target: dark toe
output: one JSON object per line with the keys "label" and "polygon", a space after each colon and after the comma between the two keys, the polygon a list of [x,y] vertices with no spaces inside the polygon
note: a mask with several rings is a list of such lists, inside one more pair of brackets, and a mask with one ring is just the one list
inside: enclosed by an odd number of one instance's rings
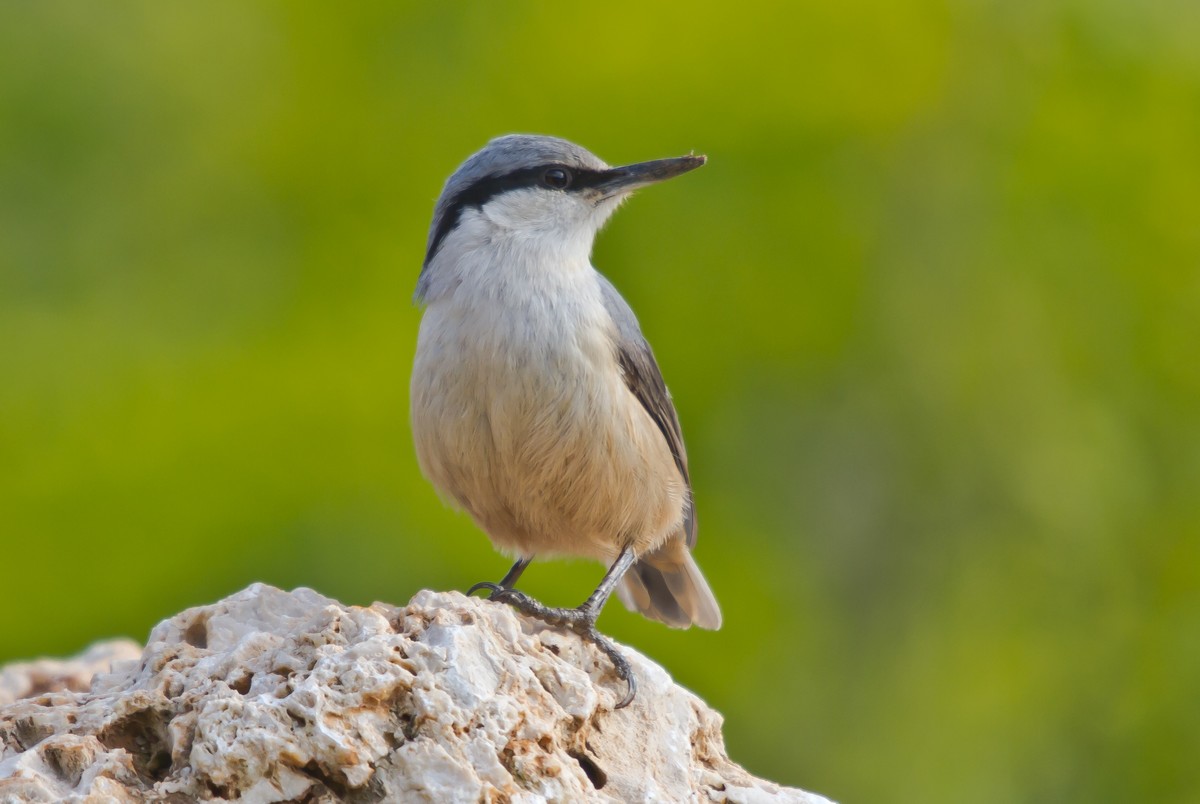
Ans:
{"label": "dark toe", "polygon": [[609,658],[618,677],[627,684],[627,689],[623,698],[613,708],[620,709],[627,707],[635,698],[637,691],[637,684],[636,677],[628,660],[611,641],[602,635],[592,627],[585,633],[581,633],[582,637],[596,646]]}

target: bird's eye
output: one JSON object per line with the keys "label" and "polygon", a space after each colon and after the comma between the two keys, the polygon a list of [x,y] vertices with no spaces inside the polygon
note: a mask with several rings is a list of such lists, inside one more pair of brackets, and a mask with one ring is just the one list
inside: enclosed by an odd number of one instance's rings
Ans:
{"label": "bird's eye", "polygon": [[571,172],[565,168],[557,167],[553,167],[548,169],[543,173],[542,180],[543,185],[551,189],[562,190],[570,186],[573,177]]}

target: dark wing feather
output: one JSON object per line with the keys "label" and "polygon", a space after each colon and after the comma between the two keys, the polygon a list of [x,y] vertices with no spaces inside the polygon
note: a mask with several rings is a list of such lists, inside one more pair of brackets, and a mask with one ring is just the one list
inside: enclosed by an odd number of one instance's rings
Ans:
{"label": "dark wing feather", "polygon": [[695,547],[697,526],[685,449],[678,417],[651,348],[641,331],[633,311],[607,279],[599,275],[599,280],[605,306],[616,327],[616,354],[626,385],[648,413],[664,436],[687,488],[687,496],[684,520],[687,547]]}

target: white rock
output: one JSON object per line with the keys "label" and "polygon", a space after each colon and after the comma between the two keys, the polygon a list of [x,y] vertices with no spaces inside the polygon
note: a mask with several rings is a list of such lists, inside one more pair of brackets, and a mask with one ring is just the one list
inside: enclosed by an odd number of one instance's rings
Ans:
{"label": "white rock", "polygon": [[141,656],[142,648],[131,640],[113,640],[92,645],[78,656],[67,660],[42,659],[33,662],[15,663],[0,668],[0,706],[48,692],[71,691],[85,691],[89,689],[93,678],[97,673],[110,671],[115,663],[123,661],[137,661]]}
{"label": "white rock", "polygon": [[254,803],[290,801],[510,802],[576,801],[827,802],[819,796],[756,779],[727,759],[721,733],[722,718],[647,659],[625,647],[640,684],[632,706],[613,711],[625,688],[604,656],[591,645],[499,605],[453,593],[419,592],[404,610],[380,603],[368,608],[345,606],[305,589],[285,592],[259,583],[213,605],[190,609],[156,626],[144,651],[127,642],[103,643],[66,662],[43,661],[0,668],[0,802],[53,801],[233,800]]}

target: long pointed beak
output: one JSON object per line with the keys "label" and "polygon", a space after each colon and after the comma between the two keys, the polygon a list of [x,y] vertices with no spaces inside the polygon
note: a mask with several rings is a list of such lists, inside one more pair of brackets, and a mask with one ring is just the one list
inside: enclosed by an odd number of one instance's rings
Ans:
{"label": "long pointed beak", "polygon": [[602,178],[596,185],[605,198],[633,191],[641,187],[669,179],[698,168],[706,163],[707,157],[703,155],[689,155],[678,157],[650,161],[612,168],[604,172]]}

